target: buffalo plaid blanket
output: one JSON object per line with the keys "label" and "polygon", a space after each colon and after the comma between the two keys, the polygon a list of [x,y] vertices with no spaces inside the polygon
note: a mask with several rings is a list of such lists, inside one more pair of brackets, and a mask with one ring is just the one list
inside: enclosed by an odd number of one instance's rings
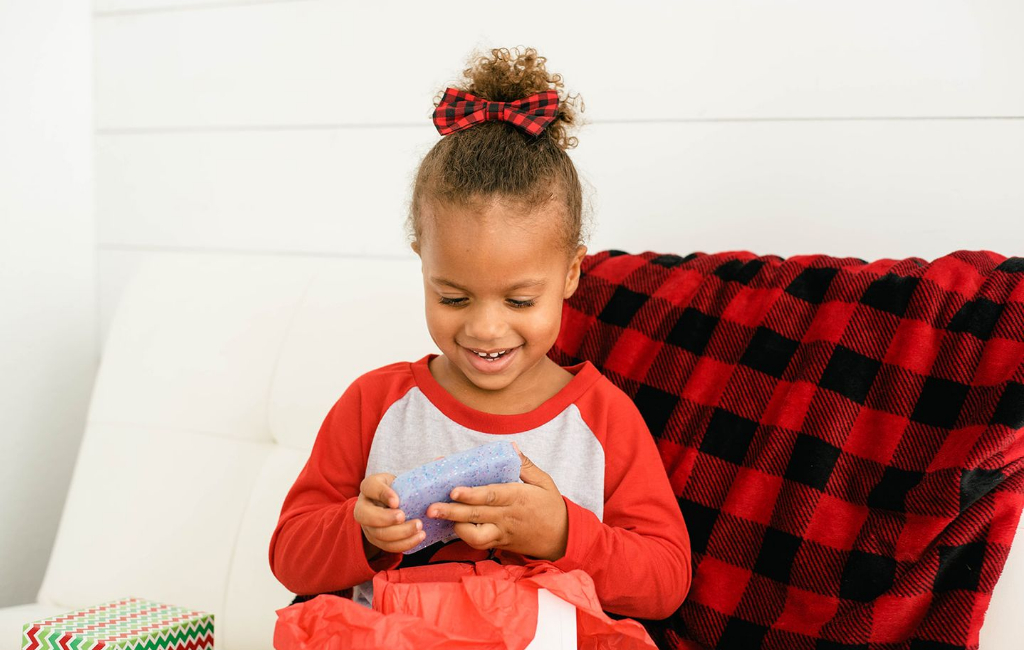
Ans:
{"label": "buffalo plaid blanket", "polygon": [[917,258],[873,261],[813,255],[785,258],[741,252],[677,255],[604,251],[585,258],[579,290],[564,306],[562,330],[550,357],[563,365],[589,360],[634,399],[656,440],[690,534],[694,573],[688,600],[667,622],[645,622],[658,644],[666,648],[871,649],[943,650],[975,647],[991,593],[1003,567],[1024,502],[1024,259],[982,251],[958,251],[930,262]]}

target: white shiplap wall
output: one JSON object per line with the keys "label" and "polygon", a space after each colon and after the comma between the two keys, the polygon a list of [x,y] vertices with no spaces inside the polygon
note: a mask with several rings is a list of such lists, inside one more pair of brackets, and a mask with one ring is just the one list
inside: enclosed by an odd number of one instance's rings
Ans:
{"label": "white shiplap wall", "polygon": [[[83,429],[97,365],[96,263],[93,182],[92,12],[90,5],[79,0],[0,0],[0,464],[0,609],[35,600],[56,531]],[[9,644],[0,634],[0,649]]]}
{"label": "white shiplap wall", "polygon": [[123,286],[149,251],[171,249],[357,256],[408,256],[401,228],[413,172],[420,158],[439,137],[430,122],[433,94],[456,79],[473,47],[533,45],[588,105],[574,158],[585,180],[596,226],[590,248],[684,252],[742,249],[783,255],[816,252],[863,257],[939,256],[957,248],[984,248],[1020,255],[1024,241],[1024,84],[1016,83],[1024,74],[1024,6],[1012,0],[965,2],[635,2],[552,2],[542,18],[495,4],[476,5],[469,12],[441,11],[433,3],[302,0],[202,2],[195,0],[94,0],[101,337]]}
{"label": "white shiplap wall", "polygon": [[400,258],[409,256],[402,231],[410,182],[419,159],[439,137],[429,121],[434,94],[456,79],[473,47],[533,45],[588,105],[579,148],[571,152],[585,181],[597,226],[590,247],[686,253],[741,249],[783,255],[820,252],[869,258],[917,256],[929,259],[963,247],[1024,255],[1024,43],[1024,6],[1015,0],[789,1],[551,2],[519,11],[507,4],[477,3],[464,10],[421,2],[129,0],[94,0],[97,195],[100,333],[104,337],[121,290],[147,255],[160,250]]}

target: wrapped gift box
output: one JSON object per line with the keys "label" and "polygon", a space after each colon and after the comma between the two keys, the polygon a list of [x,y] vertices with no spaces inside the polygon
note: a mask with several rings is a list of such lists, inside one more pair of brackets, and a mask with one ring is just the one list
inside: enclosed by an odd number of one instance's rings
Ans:
{"label": "wrapped gift box", "polygon": [[136,598],[127,598],[72,612],[56,617],[24,624],[21,650],[212,650],[214,646],[214,628],[213,615]]}

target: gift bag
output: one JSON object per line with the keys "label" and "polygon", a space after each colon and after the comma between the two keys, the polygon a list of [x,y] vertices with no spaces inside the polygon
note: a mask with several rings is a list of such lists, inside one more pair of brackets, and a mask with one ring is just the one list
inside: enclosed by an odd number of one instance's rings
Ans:
{"label": "gift bag", "polygon": [[590,576],[579,570],[564,573],[548,563],[536,563],[525,566],[496,564],[493,560],[474,563],[445,563],[379,572],[374,578],[373,610],[347,599],[326,595],[279,610],[273,645],[277,650],[350,649],[437,650],[523,650],[534,637],[537,618],[537,591],[542,587],[576,607],[578,648],[592,649],[650,649],[656,647],[641,624],[630,619],[613,620],[603,613]]}

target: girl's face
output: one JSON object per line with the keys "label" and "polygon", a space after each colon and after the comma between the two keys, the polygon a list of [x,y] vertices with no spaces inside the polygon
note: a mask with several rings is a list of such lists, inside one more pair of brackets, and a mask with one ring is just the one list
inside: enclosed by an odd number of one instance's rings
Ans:
{"label": "girl's face", "polygon": [[566,253],[559,225],[563,216],[553,201],[526,216],[494,199],[480,207],[463,208],[424,206],[421,216],[425,225],[418,247],[413,248],[421,256],[426,303],[426,320],[431,337],[443,353],[445,378],[459,389],[484,400],[527,396],[545,371],[546,354],[555,342],[560,328],[563,299],[570,297],[576,288],[586,247],[580,246],[571,260]]}

